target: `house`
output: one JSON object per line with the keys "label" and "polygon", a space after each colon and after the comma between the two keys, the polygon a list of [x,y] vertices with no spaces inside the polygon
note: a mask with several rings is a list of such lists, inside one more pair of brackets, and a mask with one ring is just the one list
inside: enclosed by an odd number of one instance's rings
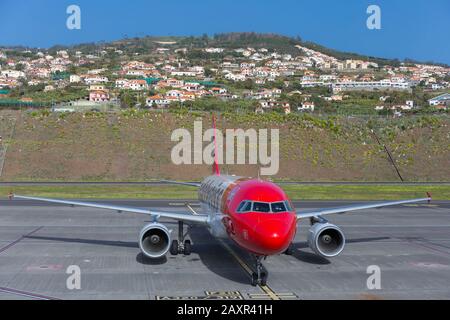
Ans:
{"label": "house", "polygon": [[229,73],[225,75],[225,77],[227,80],[238,81],[244,81],[246,80],[246,76],[241,74],[237,74]]}
{"label": "house", "polygon": [[405,104],[410,108],[410,110],[414,108],[414,101],[412,100],[407,100]]}
{"label": "house", "polygon": [[289,103],[287,102],[279,102],[275,100],[271,99],[273,100],[261,100],[259,103],[259,107],[258,105],[257,110],[264,111],[264,109],[274,109],[279,108],[284,110],[285,114],[291,114],[291,108]]}
{"label": "house", "polygon": [[432,106],[436,106],[441,105],[450,106],[450,94],[448,93],[446,93],[429,100],[429,105]]}
{"label": "house", "polygon": [[181,102],[188,101],[192,101],[196,99],[196,95],[194,93],[190,92],[183,92],[183,93],[180,99]]}
{"label": "house", "polygon": [[284,112],[286,115],[291,113],[291,108],[289,103],[285,102],[284,102],[280,104],[281,106],[282,109],[283,107]]}
{"label": "house", "polygon": [[126,79],[118,79],[115,82],[115,84],[116,88],[123,89],[124,89],[126,85],[128,82],[128,80]]}
{"label": "house", "polygon": [[148,107],[152,107],[155,105],[158,107],[164,107],[170,104],[169,100],[164,98],[163,96],[157,95],[153,95],[155,96],[148,97],[146,100],[146,104]]}
{"label": "house", "polygon": [[315,105],[314,102],[312,102],[306,101],[302,103],[301,106],[298,107],[298,111],[312,111],[312,113],[315,109]]}
{"label": "house", "polygon": [[70,75],[69,82],[72,83],[77,83],[81,82],[81,77],[77,75]]}
{"label": "house", "polygon": [[183,90],[191,92],[195,92],[199,90],[201,87],[199,83],[186,83],[182,88]]}
{"label": "house", "polygon": [[121,79],[117,79],[115,83],[116,88],[122,89],[126,89],[136,91],[143,91],[148,89],[148,84],[146,80],[134,79],[135,80]]}
{"label": "house", "polygon": [[205,52],[210,53],[221,53],[225,50],[222,48],[207,48],[206,47]]}
{"label": "house", "polygon": [[89,85],[99,83],[107,83],[109,81],[107,77],[97,76],[94,76],[90,77],[86,77],[84,80],[87,85]]}
{"label": "house", "polygon": [[141,91],[146,90],[148,89],[148,85],[146,81],[144,80],[129,80],[127,85],[126,86],[127,89],[130,89],[134,91]]}
{"label": "house", "polygon": [[179,80],[172,78],[170,78],[164,81],[159,81],[156,87],[156,89],[160,89],[168,87],[177,88],[181,88],[184,86],[184,82],[183,80]]}
{"label": "house", "polygon": [[166,97],[177,98],[182,98],[180,97],[184,94],[181,91],[177,90],[171,90],[166,93]]}
{"label": "house", "polygon": [[56,90],[54,89],[56,88],[52,85],[47,85],[46,87],[45,85],[44,92],[48,92]]}
{"label": "house", "polygon": [[105,90],[105,86],[103,85],[97,84],[93,84],[95,85],[91,85],[89,88],[90,91],[103,91]]}
{"label": "house", "polygon": [[185,70],[176,70],[171,72],[171,76],[186,77],[193,77],[197,76],[197,72],[193,71]]}
{"label": "house", "polygon": [[126,74],[128,76],[137,76],[144,77],[146,74],[144,70],[128,70]]}
{"label": "house", "polygon": [[223,94],[227,93],[227,89],[218,87],[213,87],[210,91],[214,94]]}
{"label": "house", "polygon": [[7,78],[11,78],[16,79],[21,78],[25,78],[25,73],[21,71],[11,70],[2,70],[4,71],[0,71],[0,75]]}
{"label": "house", "polygon": [[109,92],[106,90],[91,90],[89,94],[89,101],[92,102],[109,102],[110,98],[109,96]]}

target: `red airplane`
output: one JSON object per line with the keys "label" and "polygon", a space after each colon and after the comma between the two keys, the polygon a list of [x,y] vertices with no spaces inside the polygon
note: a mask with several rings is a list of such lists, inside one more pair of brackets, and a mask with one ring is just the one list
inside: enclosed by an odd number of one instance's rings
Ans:
{"label": "red airplane", "polygon": [[[431,195],[426,198],[378,203],[358,204],[350,206],[297,212],[292,203],[282,189],[273,183],[255,179],[221,175],[216,157],[213,175],[208,177],[201,184],[167,181],[163,182],[175,184],[199,187],[199,198],[204,214],[199,214],[189,207],[191,213],[182,214],[111,205],[22,196],[16,195],[11,197],[30,200],[35,200],[68,205],[107,209],[116,211],[143,214],[153,217],[153,222],[144,227],[139,236],[139,246],[144,255],[152,259],[164,257],[169,251],[173,255],[182,254],[191,255],[192,243],[186,237],[184,230],[184,224],[199,224],[207,227],[211,234],[217,238],[230,238],[239,246],[250,253],[254,261],[254,268],[252,276],[252,285],[266,285],[268,274],[261,261],[269,256],[283,254],[292,254],[292,244],[296,235],[298,220],[309,219],[311,224],[308,237],[309,247],[318,255],[329,258],[339,255],[345,247],[345,237],[341,229],[325,220],[324,216],[331,214],[340,214],[353,211],[427,201],[431,201]],[[160,218],[173,219],[179,221],[178,239],[172,240],[171,233],[167,227],[159,222]]]}

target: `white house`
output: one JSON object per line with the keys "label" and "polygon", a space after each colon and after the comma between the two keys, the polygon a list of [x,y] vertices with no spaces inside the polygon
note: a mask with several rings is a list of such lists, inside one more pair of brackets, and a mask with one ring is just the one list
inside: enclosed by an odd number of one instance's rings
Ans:
{"label": "white house", "polygon": [[88,85],[94,84],[97,83],[107,83],[109,81],[107,77],[98,76],[94,76],[92,77],[88,77],[84,79],[84,82]]}
{"label": "white house", "polygon": [[181,91],[177,90],[170,90],[172,91],[168,91],[166,94],[167,97],[178,98],[182,98],[180,97],[184,94]]}
{"label": "white house", "polygon": [[429,104],[430,106],[434,106],[443,105],[450,106],[450,94],[446,93],[429,100]]}
{"label": "white house", "polygon": [[144,80],[135,79],[131,80],[127,79],[117,79],[115,83],[116,88],[123,89],[127,89],[135,91],[143,91],[148,89],[148,85],[146,81]]}
{"label": "white house", "polygon": [[148,97],[146,100],[146,105],[150,107],[151,107],[156,104],[159,107],[166,106],[170,104],[169,100],[159,95],[155,95],[155,96]]}
{"label": "white house", "polygon": [[311,102],[307,101],[300,104],[302,105],[298,107],[298,111],[312,111],[312,113],[315,109],[315,105],[314,102]]}
{"label": "white house", "polygon": [[25,78],[25,73],[21,71],[11,70],[2,70],[4,71],[0,71],[1,76],[8,78],[12,78],[16,79],[21,78]]}
{"label": "white house", "polygon": [[146,81],[144,80],[129,80],[127,86],[126,84],[126,88],[130,89],[134,91],[141,91],[146,90],[148,89],[148,85]]}
{"label": "white house", "polygon": [[410,108],[410,110],[414,108],[414,101],[412,100],[407,100],[405,104]]}
{"label": "white house", "polygon": [[81,77],[77,75],[70,75],[69,81],[71,82],[69,83],[77,83],[81,82]]}
{"label": "white house", "polygon": [[241,74],[237,74],[229,73],[225,75],[225,78],[229,80],[236,81],[244,81],[246,80],[246,76]]}

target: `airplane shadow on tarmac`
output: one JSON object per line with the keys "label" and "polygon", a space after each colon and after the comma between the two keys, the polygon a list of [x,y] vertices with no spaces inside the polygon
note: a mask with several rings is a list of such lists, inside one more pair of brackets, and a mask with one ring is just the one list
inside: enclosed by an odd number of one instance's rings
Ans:
{"label": "airplane shadow on tarmac", "polygon": [[[307,242],[303,241],[304,242],[293,243],[293,250],[294,252],[292,256],[301,261],[307,263],[321,265],[326,265],[331,263],[329,260],[316,254],[311,252],[307,252],[301,249],[308,249],[309,247]],[[359,243],[363,243],[376,241],[387,240],[391,237],[373,237],[371,238],[367,238],[347,239],[345,244]]]}
{"label": "airplane shadow on tarmac", "polygon": [[[193,245],[192,252],[198,255],[198,259],[194,256],[184,256],[180,255],[180,259],[187,259],[193,262],[201,260],[202,264],[212,272],[226,279],[243,284],[248,284],[249,276],[238,264],[236,260],[230,254],[204,227],[192,227],[189,234],[189,238],[192,239]],[[78,243],[104,246],[121,247],[133,249],[140,249],[137,242],[122,241],[100,240],[72,238],[67,238],[43,236],[25,236],[26,239],[63,242],[68,243]],[[307,242],[298,242],[293,245],[294,253],[292,256],[302,262],[319,265],[326,265],[332,263],[327,259],[319,256],[313,253],[304,251],[308,246]],[[136,257],[136,262],[140,264],[149,265],[159,265],[166,264],[169,259],[175,259],[178,257],[166,256],[159,259],[150,259],[139,252]],[[351,239],[347,240],[347,244],[368,242],[386,240],[390,237],[374,237],[368,238]],[[250,255],[231,244],[237,255],[251,267]]]}
{"label": "airplane shadow on tarmac", "polygon": [[[236,262],[214,237],[212,237],[206,229],[202,227],[192,227],[189,238],[192,239],[193,244],[192,253],[198,255],[198,258],[192,255],[188,256],[179,255],[178,257],[174,257],[169,254],[159,259],[151,259],[145,256],[140,251],[135,258],[137,263],[150,266],[166,264],[169,259],[187,259],[193,262],[200,260],[210,271],[222,277],[232,281],[244,284],[248,284],[249,277],[243,270],[238,267]],[[24,239],[43,241],[48,241],[84,244],[102,246],[121,247],[139,250],[139,246],[137,241],[124,241],[102,240],[75,238],[71,238],[44,236],[25,236]],[[173,234],[176,234],[175,225]],[[166,224],[171,226],[171,223]]]}
{"label": "airplane shadow on tarmac", "polygon": [[49,241],[63,242],[68,243],[73,243],[86,244],[106,246],[120,247],[131,248],[140,248],[137,242],[114,241],[106,240],[81,239],[77,238],[65,238],[57,237],[35,236],[25,236],[24,239],[36,240]]}

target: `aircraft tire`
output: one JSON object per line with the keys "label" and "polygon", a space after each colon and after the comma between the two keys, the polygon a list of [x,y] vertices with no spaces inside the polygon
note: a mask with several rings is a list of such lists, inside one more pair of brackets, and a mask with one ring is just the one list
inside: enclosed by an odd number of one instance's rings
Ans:
{"label": "aircraft tire", "polygon": [[188,256],[191,255],[192,249],[192,245],[190,240],[186,240],[184,243],[184,255]]}
{"label": "aircraft tire", "polygon": [[174,256],[178,255],[179,251],[178,252],[179,248],[179,244],[178,240],[173,240],[171,245],[170,250],[171,255],[175,255]]}

